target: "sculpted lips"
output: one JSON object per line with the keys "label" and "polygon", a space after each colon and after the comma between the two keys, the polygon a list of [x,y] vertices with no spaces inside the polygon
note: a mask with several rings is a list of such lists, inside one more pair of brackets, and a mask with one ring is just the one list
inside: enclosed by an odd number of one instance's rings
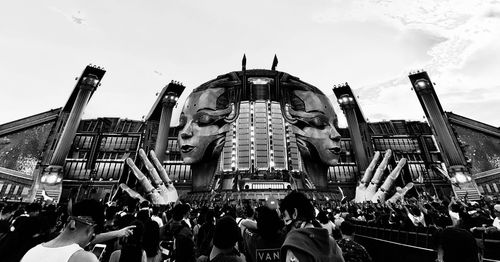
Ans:
{"label": "sculpted lips", "polygon": [[328,149],[330,152],[337,155],[341,153],[341,148],[339,147],[336,147]]}
{"label": "sculpted lips", "polygon": [[195,146],[188,145],[184,145],[182,146],[181,147],[181,152],[184,153],[188,153],[192,151],[195,147]]}

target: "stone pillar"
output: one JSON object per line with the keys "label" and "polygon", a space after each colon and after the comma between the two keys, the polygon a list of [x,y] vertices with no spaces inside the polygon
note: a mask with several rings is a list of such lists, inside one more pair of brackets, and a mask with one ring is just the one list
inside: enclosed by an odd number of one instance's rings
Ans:
{"label": "stone pillar", "polygon": [[166,156],[166,151],[168,143],[169,130],[171,119],[173,109],[177,102],[178,98],[175,94],[171,93],[167,93],[162,100],[162,108],[158,132],[155,147],[155,152],[158,158],[161,163],[165,160]]}
{"label": "stone pillar", "polygon": [[70,113],[67,121],[65,125],[61,136],[58,142],[55,150],[50,161],[50,166],[63,166],[72,144],[77,130],[86,106],[92,93],[93,93],[96,88],[99,81],[95,76],[91,75],[87,75],[82,79],[82,83],[79,88],[80,88]]}
{"label": "stone pillar", "polygon": [[352,147],[354,150],[355,157],[357,165],[359,171],[362,172],[368,167],[369,163],[368,157],[365,151],[362,137],[359,124],[356,113],[355,107],[356,105],[353,98],[347,95],[343,95],[342,97],[338,99],[341,107],[346,117],[348,124]]}
{"label": "stone pillar", "polygon": [[[456,139],[446,118],[432,86],[425,72],[417,74],[420,76],[411,75],[410,78],[424,110],[429,121],[429,123],[434,132],[436,139],[448,166],[465,166],[465,159]],[[417,78],[416,80],[411,78]]]}

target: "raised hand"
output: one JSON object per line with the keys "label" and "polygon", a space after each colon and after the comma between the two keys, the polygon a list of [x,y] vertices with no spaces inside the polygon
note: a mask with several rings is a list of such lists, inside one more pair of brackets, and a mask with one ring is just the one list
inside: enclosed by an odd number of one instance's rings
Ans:
{"label": "raised hand", "polygon": [[138,193],[124,184],[120,184],[121,189],[134,198],[142,202],[146,200],[158,205],[164,205],[178,200],[178,193],[168,175],[153,151],[150,152],[150,157],[153,163],[153,165],[143,149],[139,149],[139,155],[148,171],[149,179],[142,173],[131,158],[127,158],[126,162],[133,172],[142,188],[145,193],[144,196]]}
{"label": "raised hand", "polygon": [[[380,157],[380,152],[376,152],[371,162],[365,172],[364,175],[356,189],[355,202],[363,202],[368,201],[377,202],[379,201],[384,202],[387,198],[388,192],[394,182],[400,174],[403,167],[406,163],[406,159],[402,158],[392,172],[387,177],[381,185],[381,179],[392,155],[392,152],[389,148],[385,153],[383,158],[380,164],[374,172],[377,163]],[[413,183],[409,183],[403,188],[397,188],[396,194],[387,201],[394,202],[398,199],[403,198],[407,191],[413,187]]]}

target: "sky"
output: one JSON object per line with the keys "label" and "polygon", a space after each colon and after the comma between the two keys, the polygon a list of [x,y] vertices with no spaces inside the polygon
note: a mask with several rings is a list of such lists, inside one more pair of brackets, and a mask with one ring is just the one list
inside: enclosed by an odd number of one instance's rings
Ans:
{"label": "sky", "polygon": [[357,96],[366,118],[371,122],[392,119],[425,120],[423,111],[408,79],[409,72],[422,69],[428,72],[444,109],[494,126],[500,127],[500,43],[500,1],[476,0],[342,0],[204,1],[157,1],[101,0],[69,1],[21,0],[2,4],[0,15],[0,124],[64,106],[85,66],[89,64],[99,65],[108,71],[85,110],[84,118],[117,117],[139,120],[149,112],[159,91],[172,80],[182,82],[187,88],[174,112],[173,125],[178,122],[178,115],[188,94],[197,86],[227,72],[241,70],[241,60],[244,53],[247,58],[247,69],[260,68],[270,69],[275,53],[279,61],[277,70],[286,72],[316,86],[332,99],[342,126],[347,126],[332,93],[333,85],[348,82]]}

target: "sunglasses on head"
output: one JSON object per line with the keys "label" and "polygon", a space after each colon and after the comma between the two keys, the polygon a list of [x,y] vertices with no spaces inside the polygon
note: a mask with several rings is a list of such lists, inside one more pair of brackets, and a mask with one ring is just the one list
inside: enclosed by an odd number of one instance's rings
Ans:
{"label": "sunglasses on head", "polygon": [[73,220],[89,226],[95,226],[96,224],[92,218],[88,216],[71,216],[67,219],[69,220]]}

